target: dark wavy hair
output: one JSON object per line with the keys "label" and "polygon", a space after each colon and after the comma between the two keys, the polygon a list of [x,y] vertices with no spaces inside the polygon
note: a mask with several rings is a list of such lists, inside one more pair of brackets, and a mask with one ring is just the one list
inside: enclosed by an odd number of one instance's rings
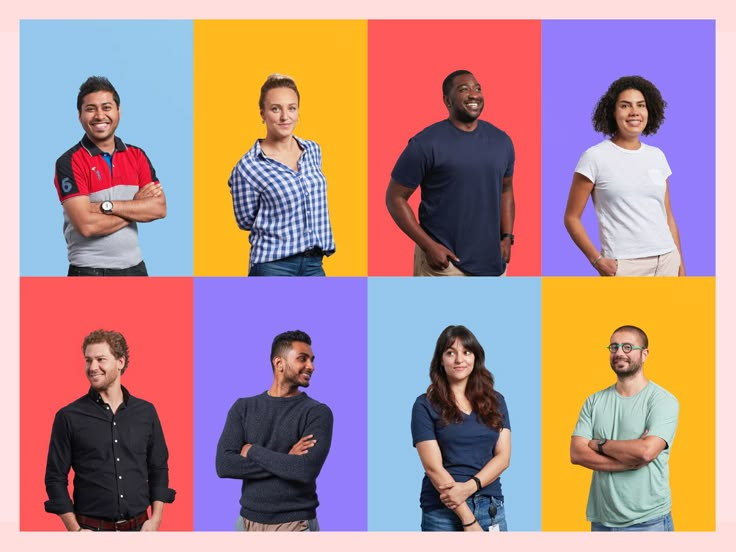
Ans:
{"label": "dark wavy hair", "polygon": [[616,103],[620,94],[625,90],[634,89],[640,91],[645,98],[648,115],[647,125],[641,134],[646,136],[655,134],[665,119],[665,111],[667,104],[657,87],[646,79],[640,76],[625,76],[614,81],[606,92],[597,103],[592,116],[592,122],[595,130],[609,136],[613,136],[618,129],[615,119],[615,113]]}
{"label": "dark wavy hair", "polygon": [[501,432],[503,425],[503,420],[498,408],[498,401],[494,387],[494,378],[485,365],[485,354],[484,350],[473,333],[463,325],[451,325],[444,329],[438,338],[430,367],[430,375],[431,383],[427,390],[427,397],[430,402],[439,413],[443,424],[458,423],[462,422],[462,414],[455,402],[442,363],[442,355],[458,338],[464,347],[474,353],[475,357],[474,366],[467,383],[465,394],[472,406],[473,410],[481,421],[488,426]]}

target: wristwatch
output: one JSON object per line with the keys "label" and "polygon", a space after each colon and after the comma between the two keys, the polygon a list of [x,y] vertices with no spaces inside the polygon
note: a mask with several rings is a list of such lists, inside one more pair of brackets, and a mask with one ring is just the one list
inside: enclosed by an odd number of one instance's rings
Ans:
{"label": "wristwatch", "polygon": [[502,233],[501,236],[501,240],[506,239],[504,238],[509,237],[510,239],[510,244],[513,245],[514,243],[514,234],[512,233]]}
{"label": "wristwatch", "polygon": [[102,213],[107,214],[112,214],[113,209],[113,205],[112,201],[106,200],[100,204],[100,209]]}
{"label": "wristwatch", "polygon": [[607,441],[606,437],[601,439],[599,439],[597,443],[598,452],[603,455],[605,455],[605,454],[602,447]]}

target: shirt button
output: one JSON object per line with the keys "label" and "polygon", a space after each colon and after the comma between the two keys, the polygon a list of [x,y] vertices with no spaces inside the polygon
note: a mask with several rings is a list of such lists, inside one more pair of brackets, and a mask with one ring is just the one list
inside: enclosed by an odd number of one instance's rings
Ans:
{"label": "shirt button", "polygon": [[121,493],[120,498],[124,498],[124,495],[122,494]]}
{"label": "shirt button", "polygon": [[122,479],[122,477],[123,476],[119,475],[119,479]]}
{"label": "shirt button", "polygon": [[116,426],[116,422],[113,422],[113,425]]}
{"label": "shirt button", "polygon": [[119,441],[116,439],[113,441],[116,443]]}
{"label": "shirt button", "polygon": [[118,458],[116,458],[116,461],[118,462],[121,460]]}

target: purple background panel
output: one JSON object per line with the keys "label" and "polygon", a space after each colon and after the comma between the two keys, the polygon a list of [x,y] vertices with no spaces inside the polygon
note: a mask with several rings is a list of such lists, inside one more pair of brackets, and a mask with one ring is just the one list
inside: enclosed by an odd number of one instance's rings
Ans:
{"label": "purple background panel", "polygon": [[[595,105],[613,81],[622,76],[638,74],[652,81],[659,89],[667,102],[666,119],[656,135],[642,138],[644,142],[659,147],[665,153],[673,173],[669,178],[671,205],[679,230],[687,274],[691,276],[715,276],[715,21],[543,21],[542,26],[542,234],[542,275],[587,276],[598,275],[570,238],[563,224],[563,217],[572,176],[579,158],[585,150],[605,138],[595,133],[590,122]],[[585,228],[595,244],[600,245],[597,221],[590,199],[583,217]]]}
{"label": "purple background panel", "polygon": [[271,343],[275,335],[288,330],[300,329],[310,334],[315,357],[315,373],[307,394],[331,408],[334,418],[332,447],[316,484],[320,505],[317,513],[322,531],[366,531],[367,524],[367,284],[365,279],[325,278],[194,278],[194,527],[196,531],[232,531],[240,509],[240,480],[218,478],[215,469],[216,447],[229,409],[238,398],[259,394],[271,387],[272,375],[269,358]]}

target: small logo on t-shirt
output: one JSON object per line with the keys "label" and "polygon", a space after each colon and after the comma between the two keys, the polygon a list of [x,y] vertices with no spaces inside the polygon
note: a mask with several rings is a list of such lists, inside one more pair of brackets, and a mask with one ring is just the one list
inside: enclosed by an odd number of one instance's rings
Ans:
{"label": "small logo on t-shirt", "polygon": [[94,166],[91,169],[96,175],[98,179],[98,181],[101,181],[101,175],[99,170]]}

